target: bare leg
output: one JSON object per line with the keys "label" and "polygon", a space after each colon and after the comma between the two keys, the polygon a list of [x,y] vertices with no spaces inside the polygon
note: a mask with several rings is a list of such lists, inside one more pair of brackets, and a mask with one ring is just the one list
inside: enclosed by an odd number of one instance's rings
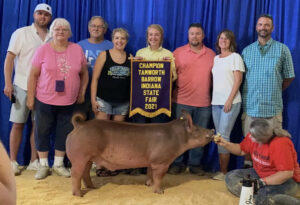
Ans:
{"label": "bare leg", "polygon": [[229,153],[227,154],[219,154],[219,160],[221,172],[225,174],[227,173],[227,170],[230,158],[230,154]]}
{"label": "bare leg", "polygon": [[16,161],[18,152],[22,139],[22,134],[24,126],[24,123],[13,123],[13,125],[10,134],[10,160],[12,161]]}
{"label": "bare leg", "polygon": [[36,160],[38,157],[38,156],[35,144],[34,135],[34,121],[32,121],[32,127],[30,137],[31,153],[31,157],[30,161],[32,162]]}
{"label": "bare leg", "polygon": [[65,151],[63,151],[55,150],[55,156],[60,157],[64,157],[65,155]]}
{"label": "bare leg", "polygon": [[95,118],[101,120],[109,120],[110,119],[110,115],[109,115],[104,112],[98,111],[100,112],[98,112],[95,114]]}
{"label": "bare leg", "polygon": [[38,150],[38,154],[39,158],[47,158],[48,160],[48,151],[46,152],[39,152]]}
{"label": "bare leg", "polygon": [[113,118],[114,121],[124,121],[125,119],[125,115],[114,115]]}
{"label": "bare leg", "polygon": [[153,176],[152,169],[153,168],[149,167],[147,169],[147,175],[146,186],[152,186],[153,184]]}

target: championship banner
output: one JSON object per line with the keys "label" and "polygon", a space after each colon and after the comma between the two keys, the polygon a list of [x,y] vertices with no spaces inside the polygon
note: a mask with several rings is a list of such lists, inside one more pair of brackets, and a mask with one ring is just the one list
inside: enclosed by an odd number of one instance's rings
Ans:
{"label": "championship banner", "polygon": [[131,85],[130,104],[129,117],[133,116],[134,114],[138,113],[146,117],[150,117],[151,118],[163,113],[171,117],[171,91],[172,87],[171,72],[171,61],[153,61],[135,60],[131,59]]}

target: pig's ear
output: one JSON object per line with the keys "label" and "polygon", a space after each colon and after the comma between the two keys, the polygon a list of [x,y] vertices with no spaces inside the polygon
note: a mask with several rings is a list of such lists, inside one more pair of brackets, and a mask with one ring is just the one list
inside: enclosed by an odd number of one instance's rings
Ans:
{"label": "pig's ear", "polygon": [[193,122],[191,116],[186,110],[182,110],[181,113],[181,117],[179,118],[186,120],[186,123],[185,123],[187,131],[190,132],[192,132]]}

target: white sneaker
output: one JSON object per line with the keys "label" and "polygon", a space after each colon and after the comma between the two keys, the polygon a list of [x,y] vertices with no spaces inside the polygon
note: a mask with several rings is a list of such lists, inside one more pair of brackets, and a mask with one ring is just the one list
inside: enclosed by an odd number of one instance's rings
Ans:
{"label": "white sneaker", "polygon": [[217,172],[212,178],[212,179],[217,180],[224,181],[225,180],[225,176],[224,173],[220,172]]}
{"label": "white sneaker", "polygon": [[60,176],[69,177],[71,176],[69,169],[65,168],[62,164],[61,166],[53,166],[52,169],[53,172]]}
{"label": "white sneaker", "polygon": [[36,160],[35,160],[32,162],[30,162],[26,169],[27,170],[38,170],[38,169],[40,165],[39,161],[38,160],[37,158]]}
{"label": "white sneaker", "polygon": [[17,176],[21,174],[21,169],[20,171],[19,164],[15,161],[11,161],[12,168],[15,176]]}
{"label": "white sneaker", "polygon": [[39,166],[39,167],[35,175],[35,179],[39,180],[42,179],[46,178],[50,173],[49,171],[49,167],[47,166]]}

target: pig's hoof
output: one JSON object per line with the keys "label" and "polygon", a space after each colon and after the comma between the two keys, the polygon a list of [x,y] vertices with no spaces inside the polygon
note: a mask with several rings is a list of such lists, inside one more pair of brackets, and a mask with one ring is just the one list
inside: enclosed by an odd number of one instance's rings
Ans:
{"label": "pig's hoof", "polygon": [[95,186],[92,184],[88,185],[86,185],[86,188],[93,189],[95,189]]}
{"label": "pig's hoof", "polygon": [[163,194],[165,192],[161,189],[156,189],[155,188],[154,193],[160,194]]}
{"label": "pig's hoof", "polygon": [[83,196],[80,190],[78,191],[74,191],[71,193],[75,196],[83,197],[81,196]]}
{"label": "pig's hoof", "polygon": [[144,184],[147,186],[152,186],[153,184],[153,180],[151,179],[147,179],[146,183]]}

